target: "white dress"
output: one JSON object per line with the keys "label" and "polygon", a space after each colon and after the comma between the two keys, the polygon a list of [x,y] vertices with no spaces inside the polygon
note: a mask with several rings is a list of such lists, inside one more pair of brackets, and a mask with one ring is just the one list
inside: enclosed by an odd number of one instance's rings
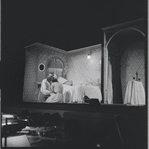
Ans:
{"label": "white dress", "polygon": [[51,91],[52,91],[50,95],[52,96],[48,97],[46,101],[44,102],[54,103],[58,103],[56,102],[61,103],[63,102],[63,85],[61,83],[57,82],[53,82],[51,85]]}

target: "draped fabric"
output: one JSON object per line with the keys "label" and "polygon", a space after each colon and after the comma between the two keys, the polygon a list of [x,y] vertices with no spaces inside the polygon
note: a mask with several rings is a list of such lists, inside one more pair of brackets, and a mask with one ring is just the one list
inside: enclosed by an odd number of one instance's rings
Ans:
{"label": "draped fabric", "polygon": [[54,103],[62,103],[63,101],[63,94],[61,93],[51,93],[50,98],[49,96],[45,102]]}
{"label": "draped fabric", "polygon": [[104,48],[104,73],[103,71],[104,78],[103,83],[104,89],[103,87],[104,99],[104,103],[108,103],[107,99],[108,100],[107,94],[108,96],[107,90],[108,80],[107,82],[108,78],[108,49],[106,45]]}
{"label": "draped fabric", "polygon": [[85,89],[83,85],[77,85],[75,86],[74,87],[74,91],[73,98],[73,102],[75,102],[82,103],[83,101],[83,100]]}
{"label": "draped fabric", "polygon": [[108,104],[112,104],[113,102],[113,93],[112,80],[112,66],[109,58],[108,63],[108,70],[107,83],[107,102]]}
{"label": "draped fabric", "polygon": [[63,92],[64,96],[64,102],[70,102],[83,103],[84,101],[84,96],[86,96],[91,99],[95,98],[99,100],[100,103],[102,101],[102,97],[101,92],[99,86],[95,86],[90,84],[91,85],[87,84],[89,85],[82,85],[84,84],[80,85],[70,86],[63,84],[63,88],[64,88]]}
{"label": "draped fabric", "polygon": [[124,104],[139,105],[145,105],[145,92],[142,82],[136,81],[129,81],[127,86],[124,100]]}
{"label": "draped fabric", "polygon": [[98,86],[88,85],[86,85],[83,87],[85,92],[84,92],[86,96],[90,98],[91,100],[93,98],[98,99],[99,103],[100,102],[102,101],[102,97],[101,92]]}
{"label": "draped fabric", "polygon": [[104,69],[105,67],[104,76],[104,103],[112,104],[113,102],[113,91],[112,76],[112,65],[110,60],[110,56],[109,55],[107,45],[105,48],[104,55],[105,53],[104,60]]}
{"label": "draped fabric", "polygon": [[50,98],[49,96],[45,102],[49,102],[52,103],[57,102],[62,103],[63,101],[63,85],[62,84],[57,82],[53,82],[51,85],[51,90],[53,87],[52,93],[51,91]]}

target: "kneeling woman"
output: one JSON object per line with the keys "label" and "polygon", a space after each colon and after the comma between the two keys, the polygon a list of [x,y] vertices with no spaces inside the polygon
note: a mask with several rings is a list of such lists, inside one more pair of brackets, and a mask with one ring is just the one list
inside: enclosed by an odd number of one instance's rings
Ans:
{"label": "kneeling woman", "polygon": [[56,79],[52,76],[48,78],[51,85],[51,89],[50,98],[49,96],[45,102],[54,103],[62,103],[63,101],[63,85],[56,80],[58,79]]}

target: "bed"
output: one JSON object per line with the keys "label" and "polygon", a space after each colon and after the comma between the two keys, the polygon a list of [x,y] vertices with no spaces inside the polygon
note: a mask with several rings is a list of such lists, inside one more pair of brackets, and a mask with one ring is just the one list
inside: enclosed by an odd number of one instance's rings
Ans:
{"label": "bed", "polygon": [[98,99],[100,103],[102,100],[102,98],[101,91],[98,83],[97,85],[92,79],[92,83],[91,81],[89,81],[85,83],[81,83],[77,85],[73,85],[72,81],[67,80],[61,77],[60,78],[59,76],[58,81],[63,84],[63,91],[64,99],[64,103],[84,103],[85,101],[84,102],[84,97],[86,96],[90,99]]}
{"label": "bed", "polygon": [[91,78],[90,78],[84,82],[80,82],[80,83],[74,85],[72,80],[68,80],[62,77],[63,75],[63,70],[61,69],[49,68],[49,72],[53,72],[59,83],[63,84],[63,96],[64,94],[63,102],[66,103],[83,103],[85,102],[84,99],[85,96],[89,98],[90,99],[98,99],[99,103],[100,102],[102,101],[102,97],[100,87],[100,83],[99,78],[95,80]]}

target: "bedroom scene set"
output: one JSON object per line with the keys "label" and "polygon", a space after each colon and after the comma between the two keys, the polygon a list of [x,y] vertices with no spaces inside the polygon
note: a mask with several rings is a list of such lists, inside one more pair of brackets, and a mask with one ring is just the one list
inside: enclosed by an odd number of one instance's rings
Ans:
{"label": "bedroom scene set", "polygon": [[146,75],[145,69],[146,67],[145,63],[146,49],[145,41],[146,37],[145,32],[145,22],[143,18],[136,20],[120,24],[108,27],[102,29],[104,34],[104,43],[78,49],[67,51],[60,49],[47,45],[39,43],[35,43],[26,47],[25,46],[26,58],[24,84],[23,101],[30,102],[38,102],[38,98],[42,80],[46,78],[46,77],[50,72],[54,72],[57,77],[58,81],[63,85],[63,103],[85,103],[84,98],[86,97],[91,100],[96,98],[100,103],[109,104],[116,104],[139,105],[145,105]]}

